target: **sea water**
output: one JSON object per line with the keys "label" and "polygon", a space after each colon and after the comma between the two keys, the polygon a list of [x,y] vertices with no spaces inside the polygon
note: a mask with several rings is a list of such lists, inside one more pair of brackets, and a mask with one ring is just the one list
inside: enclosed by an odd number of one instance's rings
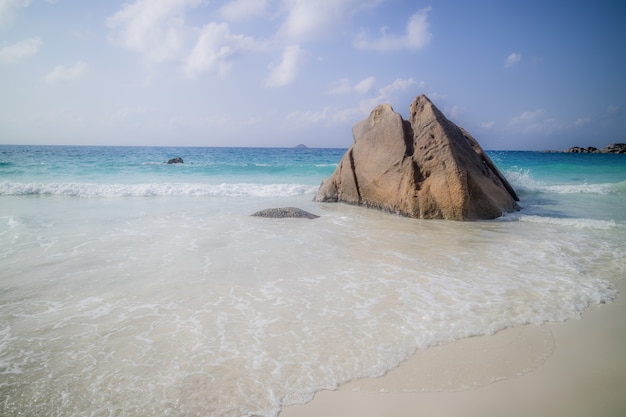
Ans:
{"label": "sea water", "polygon": [[[317,203],[311,201],[322,179],[331,175],[345,150],[322,149],[90,147],[0,146],[0,416],[276,416],[284,405],[307,402],[317,392],[359,377],[382,375],[418,350],[470,336],[493,333],[508,327],[576,318],[590,305],[611,302],[616,296],[615,283],[626,275],[626,155],[588,155],[529,152],[488,152],[519,194],[521,210],[491,221],[463,222],[411,219],[345,204]],[[317,219],[269,219],[249,216],[257,210],[294,205],[321,216]],[[180,155],[185,164],[169,165],[163,162]]]}

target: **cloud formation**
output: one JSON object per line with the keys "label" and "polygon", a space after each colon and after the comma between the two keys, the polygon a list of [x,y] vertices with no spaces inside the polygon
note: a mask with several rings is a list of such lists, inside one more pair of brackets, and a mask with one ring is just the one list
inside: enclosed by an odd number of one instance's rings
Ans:
{"label": "cloud formation", "polygon": [[375,77],[371,76],[359,81],[356,85],[351,85],[350,80],[346,78],[341,79],[332,85],[327,94],[335,95],[348,94],[352,93],[365,94],[369,92],[372,88],[375,81]]}
{"label": "cloud formation", "polygon": [[42,42],[41,38],[37,37],[33,37],[10,45],[0,47],[0,62],[11,64],[19,62],[23,59],[37,54],[41,46]]}
{"label": "cloud formation", "polygon": [[505,67],[510,67],[520,62],[522,57],[521,54],[517,53],[511,53],[507,58],[505,62]]}
{"label": "cloud formation", "polygon": [[357,93],[364,94],[368,93],[374,85],[375,79],[373,76],[370,76],[357,83],[354,89]]}
{"label": "cloud formation", "polygon": [[512,118],[509,123],[509,128],[517,133],[526,133],[546,135],[582,127],[590,123],[592,119],[588,118],[580,117],[573,121],[567,121],[553,117],[548,112],[543,109],[538,109],[524,112],[519,115]]}
{"label": "cloud formation", "polygon": [[[327,106],[318,111],[298,111],[290,113],[287,118],[289,122],[299,127],[323,125],[328,126],[340,123],[355,123],[359,118],[366,117],[378,104],[390,102],[398,92],[402,92],[406,91],[417,84],[413,78],[405,79],[398,78],[391,83],[378,89],[375,94],[360,100],[357,106],[340,109],[331,106]],[[368,77],[357,85],[364,82],[367,84],[374,83],[373,77]],[[345,85],[344,79],[339,84]]]}
{"label": "cloud formation", "polygon": [[31,0],[0,0],[0,28],[7,26],[13,21],[17,9],[29,6]]}
{"label": "cloud formation", "polygon": [[202,0],[138,0],[133,3],[127,3],[112,16],[107,19],[106,24],[113,32],[109,38],[113,43],[138,52],[152,61],[159,62],[171,60],[179,57],[185,45],[185,41],[189,35],[189,29],[185,23],[185,10],[200,5]]}
{"label": "cloud formation", "polygon": [[354,41],[354,47],[361,50],[372,50],[381,52],[401,50],[405,49],[412,50],[417,50],[422,48],[429,44],[433,36],[429,31],[428,14],[431,10],[430,6],[419,11],[411,16],[407,24],[405,34],[399,35],[389,34],[386,27],[380,28],[381,36],[376,39],[369,40],[365,32],[361,32]]}
{"label": "cloud formation", "polygon": [[281,37],[289,39],[293,42],[302,42],[328,38],[334,35],[335,31],[342,27],[349,17],[359,10],[366,8],[371,7],[379,2],[379,0],[372,0],[368,1],[358,0],[284,0],[282,4],[283,8],[287,15],[277,34]]}
{"label": "cloud formation", "polygon": [[294,81],[299,71],[307,56],[307,54],[299,45],[290,45],[285,48],[282,55],[282,62],[276,66],[271,67],[271,72],[265,83],[267,86],[274,87],[279,87],[287,85]]}
{"label": "cloud formation", "polygon": [[194,77],[206,72],[213,72],[219,75],[224,75],[230,70],[232,63],[230,58],[241,52],[254,49],[256,44],[255,40],[251,37],[231,34],[229,25],[226,23],[214,23],[213,22],[204,26],[201,30],[196,43],[190,54],[185,58],[184,67],[185,76]]}
{"label": "cloud formation", "polygon": [[234,0],[225,4],[221,7],[220,12],[223,18],[230,21],[241,21],[251,19],[262,15],[265,13],[268,6],[268,0]]}
{"label": "cloud formation", "polygon": [[[266,53],[270,62],[269,71],[263,82],[264,86],[279,87],[294,83],[309,54],[309,43],[334,39],[338,30],[343,30],[353,15],[359,11],[377,5],[382,0],[319,0],[314,2],[306,0],[231,0],[218,7],[204,0],[136,0],[125,4],[106,20],[111,43],[137,53],[152,64],[171,62],[179,63],[185,76],[193,78],[208,74],[223,76],[228,74],[237,61],[249,53]],[[430,10],[430,6],[414,14],[408,21],[405,34],[400,36],[383,34],[380,38],[369,41],[363,35],[353,44],[358,48],[378,51],[398,49],[418,49],[424,47],[432,37],[428,29],[427,15]],[[246,33],[262,24],[270,23],[275,30],[265,34],[265,38],[256,38]],[[372,88],[372,81],[354,87],[362,94]],[[203,12],[210,12],[205,16],[212,16],[206,24],[202,22]],[[198,9],[193,19],[189,19],[192,9]],[[233,33],[231,23],[238,28],[239,33]],[[234,23],[249,21],[245,24]]]}
{"label": "cloud formation", "polygon": [[87,64],[82,61],[77,61],[73,66],[67,67],[63,65],[59,65],[54,68],[51,72],[47,74],[45,78],[48,83],[53,83],[61,81],[68,81],[76,79],[83,75],[87,68]]}

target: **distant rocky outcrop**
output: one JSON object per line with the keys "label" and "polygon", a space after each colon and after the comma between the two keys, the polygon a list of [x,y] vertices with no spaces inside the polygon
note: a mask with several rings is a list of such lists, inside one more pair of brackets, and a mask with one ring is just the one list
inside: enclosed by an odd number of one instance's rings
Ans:
{"label": "distant rocky outcrop", "polygon": [[473,137],[469,133],[448,120],[425,95],[419,95],[411,105],[409,121],[405,120],[387,104],[378,105],[368,117],[352,127],[354,142],[331,177],[323,181],[314,200],[321,202],[343,202],[385,210],[414,218],[463,220],[494,219],[506,212],[518,209],[516,193]]}
{"label": "distant rocky outcrop", "polygon": [[167,162],[167,164],[180,164],[184,163],[183,159],[180,157],[175,157],[177,158],[169,159]]}
{"label": "distant rocky outcrop", "polygon": [[581,147],[576,146],[571,148],[570,148],[564,152],[569,153],[592,153],[597,152],[598,149],[594,147],[583,148]]}
{"label": "distant rocky outcrop", "polygon": [[300,144],[296,146],[293,148],[300,149],[308,149],[308,147],[307,146],[303,144]]}
{"label": "distant rocky outcrop", "polygon": [[587,147],[587,148],[575,146],[566,150],[565,153],[601,153],[622,154],[626,154],[626,143],[617,143],[615,144],[611,144],[602,149],[600,149],[593,147]]}
{"label": "distant rocky outcrop", "polygon": [[314,219],[320,217],[301,209],[293,207],[286,207],[284,208],[272,208],[259,211],[252,214],[251,216],[259,217],[274,218],[299,218]]}

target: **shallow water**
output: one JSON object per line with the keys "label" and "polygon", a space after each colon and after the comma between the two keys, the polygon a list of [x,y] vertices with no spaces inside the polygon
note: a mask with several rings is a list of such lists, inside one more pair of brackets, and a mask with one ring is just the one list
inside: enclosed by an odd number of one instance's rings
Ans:
{"label": "shallow water", "polygon": [[[559,182],[553,172],[544,174],[528,161],[529,153],[493,153],[493,157],[521,195],[523,209],[495,221],[475,222],[420,221],[342,204],[319,204],[311,201],[320,180],[331,173],[342,152],[309,150],[304,163],[294,167],[292,151],[222,151],[235,174],[213,173],[200,160],[189,166],[165,166],[158,161],[164,149],[150,149],[150,157],[130,153],[136,162],[107,174],[103,166],[95,166],[91,175],[82,171],[96,160],[90,151],[86,157],[76,148],[81,173],[61,172],[59,161],[49,154],[53,175],[34,164],[6,164],[1,168],[22,172],[0,179],[0,414],[4,416],[158,416],[166,415],[209,416],[277,415],[282,405],[307,401],[317,391],[362,376],[381,375],[419,349],[522,324],[565,320],[579,315],[589,305],[611,301],[617,295],[611,285],[626,275],[623,259],[626,246],[624,174],[594,174],[594,182],[575,183],[568,166]],[[293,205],[322,216],[316,220],[251,218],[250,214],[259,209]],[[151,160],[152,180],[143,170]],[[258,181],[258,165],[265,171]]]}

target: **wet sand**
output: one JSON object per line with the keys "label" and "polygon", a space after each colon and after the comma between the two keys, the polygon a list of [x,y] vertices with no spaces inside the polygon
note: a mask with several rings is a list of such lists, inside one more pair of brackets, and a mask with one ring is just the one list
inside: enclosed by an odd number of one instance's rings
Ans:
{"label": "wet sand", "polygon": [[341,386],[337,391],[322,391],[308,404],[285,407],[279,417],[318,417],[323,416],[344,417],[402,417],[425,416],[468,417],[515,416],[620,417],[626,416],[626,284],[623,279],[616,285],[620,293],[614,303],[594,306],[584,312],[581,319],[573,319],[563,323],[524,326],[503,331],[496,334],[465,339],[450,344],[419,351],[408,360],[382,377],[356,380]]}

